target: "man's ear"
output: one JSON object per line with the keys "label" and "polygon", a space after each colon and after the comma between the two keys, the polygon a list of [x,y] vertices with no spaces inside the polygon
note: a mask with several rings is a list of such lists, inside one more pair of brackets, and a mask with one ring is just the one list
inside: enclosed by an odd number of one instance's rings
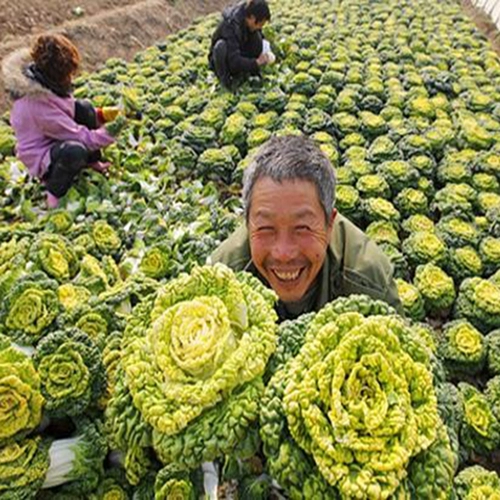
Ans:
{"label": "man's ear", "polygon": [[338,212],[336,208],[334,208],[331,213],[328,219],[327,224],[328,229],[330,230],[333,228],[333,224],[336,216]]}

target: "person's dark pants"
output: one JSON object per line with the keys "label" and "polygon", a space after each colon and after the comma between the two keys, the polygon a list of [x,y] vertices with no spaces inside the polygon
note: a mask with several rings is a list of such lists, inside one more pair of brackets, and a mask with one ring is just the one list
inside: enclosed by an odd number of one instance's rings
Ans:
{"label": "person's dark pants", "polygon": [[[89,164],[101,160],[101,150],[91,151],[81,143],[77,141],[61,141],[52,146],[50,153],[50,157],[51,161],[47,172],[43,178],[46,188],[50,193],[59,198],[65,195],[73,183],[75,176],[84,168]],[[92,130],[99,127],[96,111],[93,106],[87,101],[77,100],[75,106],[75,122]]]}
{"label": "person's dark pants", "polygon": [[[211,67],[223,86],[229,89],[233,89],[245,80],[250,75],[240,72],[232,72],[229,67],[227,53],[227,42],[223,39],[219,39],[214,45],[212,52],[212,56]],[[241,49],[241,56],[255,59],[259,57],[262,52],[263,46],[263,40],[260,32],[256,31],[250,35]]]}

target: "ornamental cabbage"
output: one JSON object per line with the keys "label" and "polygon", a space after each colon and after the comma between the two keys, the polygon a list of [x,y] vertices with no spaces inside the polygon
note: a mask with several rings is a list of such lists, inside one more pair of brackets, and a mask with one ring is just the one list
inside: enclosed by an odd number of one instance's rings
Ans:
{"label": "ornamental cabbage", "polygon": [[435,228],[434,222],[427,216],[422,214],[416,214],[412,215],[403,221],[401,225],[404,232],[409,234],[417,232],[434,232]]}
{"label": "ornamental cabbage", "polygon": [[98,220],[93,225],[92,230],[92,234],[98,249],[104,254],[114,254],[118,252],[122,244],[121,238],[113,227],[103,220]]}
{"label": "ornamental cabbage", "polygon": [[39,374],[41,383],[41,391],[46,401],[45,408],[49,415],[57,417],[62,416],[76,416],[82,414],[90,407],[95,405],[105,390],[106,384],[106,376],[100,352],[98,348],[88,335],[77,329],[69,329],[69,330],[53,332],[45,337],[38,345],[33,360]]}
{"label": "ornamental cabbage", "polygon": [[231,184],[231,180],[234,168],[235,167],[233,159],[227,151],[221,148],[208,148],[200,154],[196,167],[199,173],[200,177],[210,179],[216,181],[222,181],[227,184]]}
{"label": "ornamental cabbage", "polygon": [[377,163],[390,160],[395,160],[399,159],[400,155],[399,151],[397,147],[391,139],[387,135],[383,135],[376,138],[372,143],[368,151],[368,159],[373,162]]}
{"label": "ornamental cabbage", "polygon": [[488,370],[491,374],[496,375],[500,375],[500,330],[496,330],[491,332],[486,336],[487,352],[487,362]]}
{"label": "ornamental cabbage", "polygon": [[241,113],[235,113],[229,116],[228,116],[221,130],[220,139],[222,144],[233,144],[241,148],[245,147],[247,135],[247,119]]}
{"label": "ornamental cabbage", "polygon": [[461,162],[457,161],[444,161],[438,166],[437,173],[437,179],[440,185],[444,186],[448,183],[456,183],[467,182],[471,179],[472,175],[472,170],[470,166]]}
{"label": "ornamental cabbage", "polygon": [[412,187],[416,187],[419,176],[418,170],[409,163],[404,161],[399,160],[397,161],[388,161],[381,164],[377,167],[377,171],[389,184],[396,193],[406,188]]}
{"label": "ornamental cabbage", "polygon": [[55,233],[64,234],[68,232],[72,226],[74,221],[72,214],[68,211],[63,209],[56,209],[58,210],[53,210],[45,217],[44,222],[44,230],[51,233]]}
{"label": "ornamental cabbage", "polygon": [[367,142],[365,138],[361,133],[354,132],[347,135],[339,142],[339,146],[341,150],[346,150],[353,146],[359,146],[363,147],[366,146]]}
{"label": "ornamental cabbage", "polygon": [[489,149],[495,141],[494,136],[484,129],[474,117],[473,115],[466,115],[464,114],[459,117],[459,124],[460,130],[458,138],[462,146],[469,147],[476,150],[482,150]]}
{"label": "ornamental cabbage", "polygon": [[492,174],[480,172],[472,175],[472,184],[476,190],[481,191],[490,191],[498,193],[500,190],[500,184],[497,178]]}
{"label": "ornamental cabbage", "polygon": [[377,136],[383,134],[387,132],[387,125],[385,120],[380,116],[375,114],[368,111],[363,111],[359,113],[361,121],[361,125],[362,129],[366,136]]}
{"label": "ornamental cabbage", "polygon": [[65,310],[71,310],[87,302],[90,298],[92,294],[87,288],[80,286],[73,285],[72,283],[66,283],[58,287],[57,293],[59,301]]}
{"label": "ornamental cabbage", "polygon": [[220,130],[225,121],[225,117],[224,110],[218,107],[206,107],[202,113],[199,116],[197,121],[199,121],[200,125],[211,127],[218,131]]}
{"label": "ornamental cabbage", "polygon": [[381,220],[392,222],[396,224],[400,221],[400,215],[398,211],[391,202],[379,197],[375,197],[373,198],[368,198],[362,202],[362,208],[364,217],[368,223]]}
{"label": "ornamental cabbage", "polygon": [[40,233],[34,242],[30,252],[36,265],[50,276],[61,282],[67,281],[75,276],[79,268],[79,264],[75,251],[71,248],[71,244],[63,235]]}
{"label": "ornamental cabbage", "polygon": [[456,296],[453,279],[446,274],[441,268],[433,264],[427,264],[417,267],[415,273],[414,284],[423,296],[426,311],[430,314],[438,314],[445,311],[452,306]]}
{"label": "ornamental cabbage", "polygon": [[380,248],[389,259],[394,269],[394,277],[404,279],[402,280],[407,280],[410,274],[410,270],[407,259],[403,253],[395,246],[389,243],[378,243]]}
{"label": "ornamental cabbage", "polygon": [[420,173],[425,176],[432,178],[434,176],[434,172],[436,168],[436,163],[433,157],[424,155],[415,155],[410,158],[409,162],[411,166],[415,168]]}
{"label": "ornamental cabbage", "polygon": [[493,471],[489,471],[478,465],[474,465],[464,469],[455,477],[454,482],[457,496],[459,500],[481,500],[485,499],[492,500],[500,500],[500,477]]}
{"label": "ornamental cabbage", "polygon": [[404,309],[405,315],[415,321],[420,321],[424,319],[425,315],[424,301],[417,287],[401,279],[396,279],[398,294]]}
{"label": "ornamental cabbage", "polygon": [[57,296],[57,282],[49,279],[41,272],[35,272],[19,279],[0,305],[0,329],[11,338],[22,344],[33,345],[49,331],[55,319],[58,315],[61,307]]}
{"label": "ornamental cabbage", "polygon": [[335,204],[338,209],[342,214],[351,219],[355,219],[359,212],[360,198],[358,190],[352,186],[346,185],[337,185],[336,191],[336,195]]}
{"label": "ornamental cabbage", "polygon": [[0,335],[0,443],[10,438],[25,434],[39,425],[42,415],[42,408],[44,401],[40,391],[40,378],[34,367],[30,358],[14,346],[7,337]]}
{"label": "ornamental cabbage", "polygon": [[486,454],[498,448],[500,444],[500,423],[493,413],[491,405],[486,396],[473,386],[462,381],[458,386],[464,401],[464,418],[460,433],[460,442],[464,449],[469,453],[473,452],[481,454]]}
{"label": "ornamental cabbage", "polygon": [[370,224],[366,229],[366,235],[378,244],[389,244],[395,247],[400,247],[400,242],[397,229],[392,222],[384,221],[375,221]]}
{"label": "ornamental cabbage", "polygon": [[449,372],[453,375],[460,374],[474,374],[480,372],[484,365],[486,358],[486,345],[484,336],[471,324],[465,320],[456,320],[445,324],[438,346],[439,357],[444,363]]}
{"label": "ornamental cabbage", "polygon": [[364,175],[359,178],[356,184],[356,188],[361,194],[363,198],[373,197],[390,198],[390,187],[386,180],[381,176],[377,174],[367,174],[369,175]]}
{"label": "ornamental cabbage", "polygon": [[[428,463],[434,463],[434,498],[445,498],[450,489],[455,461],[447,436],[439,431],[442,425],[438,412],[430,365],[430,352],[404,320],[394,316],[364,316],[357,312],[335,313],[336,300],[317,314],[307,328],[304,344],[297,357],[285,364],[271,379],[265,392],[261,414],[261,434],[270,472],[292,499],[307,498],[388,498],[393,494],[406,494],[414,488],[424,488],[425,479],[418,471]],[[407,484],[402,481],[406,475],[415,479],[415,484]]]}
{"label": "ornamental cabbage", "polygon": [[426,195],[419,190],[412,188],[405,188],[396,196],[394,203],[404,218],[405,217],[420,213],[428,213],[428,201]]}
{"label": "ornamental cabbage", "polygon": [[88,288],[92,293],[98,293],[106,289],[109,284],[108,279],[97,258],[89,254],[85,254],[82,259],[81,262],[80,272],[75,279],[75,284]]}
{"label": "ornamental cabbage", "polygon": [[[437,192],[431,205],[431,210],[440,214],[441,215],[450,215],[470,216],[473,211],[472,203],[475,199],[476,193],[474,189],[464,184],[447,184],[445,187]],[[466,186],[473,191],[469,193],[467,189],[462,189],[462,186]]]}
{"label": "ornamental cabbage", "polygon": [[467,246],[459,248],[451,249],[449,261],[446,267],[450,275],[454,278],[457,283],[460,283],[463,279],[483,275],[483,264],[479,254],[473,247]]}
{"label": "ornamental cabbage", "polygon": [[146,301],[139,305],[129,319],[122,346],[122,352],[115,390],[107,409],[108,422],[115,444],[126,452],[125,464],[129,478],[136,482],[141,475],[140,468],[144,455],[140,448],[153,445],[160,460],[170,465],[188,469],[230,451],[245,435],[248,428],[257,417],[259,400],[263,389],[261,378],[269,358],[275,348],[276,314],[273,309],[276,294],[263,286],[257,279],[243,275],[239,278],[224,265],[195,267],[190,275],[184,274],[171,281],[159,291],[155,299]]}
{"label": "ornamental cabbage", "polygon": [[487,332],[500,327],[500,286],[491,281],[482,279],[478,277],[474,277],[463,280],[460,286],[454,312],[455,317],[468,319],[476,328],[483,332]]}
{"label": "ornamental cabbage", "polygon": [[170,271],[170,261],[171,257],[169,249],[166,245],[155,245],[149,248],[148,248],[142,258],[139,268],[146,276],[156,279],[161,279],[168,275]]}
{"label": "ornamental cabbage", "polygon": [[154,496],[155,500],[196,500],[197,497],[195,489],[190,479],[188,474],[184,472],[172,473],[167,469],[163,469],[157,474],[154,488],[155,492]]}
{"label": "ornamental cabbage", "polygon": [[93,297],[91,300],[72,309],[59,316],[58,321],[59,326],[64,329],[74,327],[78,329],[89,336],[92,341],[101,347],[104,346],[107,335],[113,331],[123,329],[124,323],[123,319],[118,317],[111,306],[103,303],[101,299]]}
{"label": "ornamental cabbage", "polygon": [[500,376],[498,375],[488,380],[485,391],[485,395],[496,419],[500,422]]}
{"label": "ornamental cabbage", "polygon": [[186,126],[184,130],[178,130],[181,134],[180,141],[185,145],[193,149],[198,154],[202,153],[206,148],[215,147],[216,132],[213,128],[205,126],[198,126],[191,124],[186,121]]}
{"label": "ornamental cabbage", "polygon": [[38,436],[33,438],[26,438],[19,441],[12,440],[5,443],[0,447],[0,499],[4,500],[33,499],[38,491],[43,485],[49,466],[49,452],[50,440],[43,440]]}
{"label": "ornamental cabbage", "polygon": [[484,267],[486,275],[488,276],[492,274],[500,268],[500,238],[486,237],[481,242],[479,247],[479,251]]}
{"label": "ornamental cabbage", "polygon": [[480,233],[475,225],[462,218],[450,216],[446,217],[443,217],[436,226],[436,231],[437,233],[449,247],[458,247],[469,246],[476,247],[480,239]]}
{"label": "ornamental cabbage", "polygon": [[491,192],[483,192],[478,193],[476,203],[479,213],[486,214],[488,213],[488,211],[496,207],[500,207],[500,194],[495,193]]}
{"label": "ornamental cabbage", "polygon": [[375,173],[375,169],[371,163],[361,158],[353,158],[345,163],[345,167],[349,168],[357,179],[361,178],[363,176],[373,174]]}
{"label": "ornamental cabbage", "polygon": [[122,468],[114,467],[114,468],[107,470],[105,475],[100,482],[95,492],[91,494],[89,500],[132,500],[133,497],[132,488],[128,483],[126,479],[125,474]]}
{"label": "ornamental cabbage", "polygon": [[448,256],[447,247],[446,245],[439,236],[432,232],[424,231],[418,231],[413,233],[403,242],[402,247],[403,252],[407,255],[409,262],[414,265],[426,264],[430,262],[438,265],[446,263]]}

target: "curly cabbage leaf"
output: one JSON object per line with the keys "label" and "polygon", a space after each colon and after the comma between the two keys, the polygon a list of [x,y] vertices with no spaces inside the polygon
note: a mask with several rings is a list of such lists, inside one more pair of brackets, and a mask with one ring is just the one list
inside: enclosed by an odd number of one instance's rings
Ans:
{"label": "curly cabbage leaf", "polygon": [[487,332],[500,327],[500,286],[491,281],[482,279],[478,277],[474,277],[463,280],[460,286],[454,312],[455,317],[468,319],[476,328],[483,332]]}
{"label": "curly cabbage leaf", "polygon": [[[440,421],[430,367],[430,351],[408,325],[395,316],[373,316],[366,318],[356,312],[335,314],[335,301],[319,312],[309,325],[305,342],[299,354],[274,375],[266,389],[261,412],[261,435],[271,472],[292,498],[335,498],[339,495],[351,498],[387,498],[399,488],[414,459],[437,442]],[[437,488],[449,492],[451,482],[450,467],[443,467],[443,475],[446,479]],[[445,450],[450,444],[444,443]]]}
{"label": "curly cabbage leaf", "polygon": [[500,423],[493,413],[491,405],[486,396],[473,386],[462,381],[458,386],[464,401],[464,418],[460,433],[460,443],[468,453],[475,452],[481,454],[486,454],[498,448],[500,444]]}
{"label": "curly cabbage leaf", "polygon": [[57,296],[57,282],[49,279],[44,273],[37,272],[21,277],[6,296],[0,305],[0,326],[5,334],[21,344],[33,345],[49,331],[60,310],[61,306]]}
{"label": "curly cabbage leaf", "polygon": [[36,264],[50,276],[61,282],[67,281],[75,276],[79,269],[79,262],[76,254],[72,248],[70,241],[63,236],[55,234],[40,233],[34,242],[30,252]]}
{"label": "curly cabbage leaf", "polygon": [[57,417],[66,415],[75,416],[82,414],[91,406],[96,404],[106,388],[106,377],[100,351],[88,335],[77,329],[53,332],[45,337],[38,345],[33,360],[40,376],[41,386],[41,391],[46,401],[45,408],[49,415]]}
{"label": "curly cabbage leaf", "polygon": [[500,500],[500,478],[495,472],[489,471],[478,465],[474,465],[463,469],[455,478],[454,483],[457,495],[459,500],[482,500],[480,499],[496,500]]}
{"label": "curly cabbage leaf", "polygon": [[25,354],[13,346],[7,337],[0,335],[0,443],[8,439],[28,432],[35,428],[41,422],[44,400],[40,390],[40,378],[34,367],[31,359]]}
{"label": "curly cabbage leaf", "polygon": [[34,499],[37,492],[43,485],[49,466],[49,451],[50,441],[37,436],[33,438],[28,438],[18,441],[9,441],[0,446],[0,500],[21,499]]}
{"label": "curly cabbage leaf", "polygon": [[247,428],[257,417],[259,397],[263,390],[261,379],[270,356],[275,349],[276,314],[273,308],[276,295],[253,278],[238,277],[224,265],[218,265],[194,268],[190,275],[184,274],[171,281],[160,290],[155,298],[138,306],[129,321],[124,337],[116,387],[108,407],[108,419],[116,440],[128,449],[134,448],[133,437],[121,434],[127,415],[121,415],[118,409],[127,398],[132,398],[138,414],[132,418],[143,420],[152,431],[148,438],[148,429],[139,439],[146,443],[151,439],[157,453],[164,462],[193,466],[232,449],[244,435]]}
{"label": "curly cabbage leaf", "polygon": [[446,324],[443,329],[438,348],[440,357],[451,374],[474,374],[481,371],[485,363],[487,350],[484,336],[471,324],[465,320],[456,320]]}
{"label": "curly cabbage leaf", "polygon": [[450,308],[454,303],[456,295],[453,279],[446,274],[441,268],[431,263],[416,267],[414,284],[422,295],[426,311],[430,314],[439,314]]}

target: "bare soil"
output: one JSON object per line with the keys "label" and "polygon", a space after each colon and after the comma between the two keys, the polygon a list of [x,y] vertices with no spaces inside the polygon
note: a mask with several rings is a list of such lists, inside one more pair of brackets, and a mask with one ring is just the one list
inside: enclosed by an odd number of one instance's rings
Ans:
{"label": "bare soil", "polygon": [[[29,46],[36,35],[46,32],[54,32],[61,33],[69,37],[79,49],[82,56],[82,69],[90,71],[96,69],[110,57],[119,57],[129,60],[139,51],[161,40],[166,36],[189,25],[195,18],[213,12],[220,11],[231,0],[41,0],[0,0],[0,62],[8,53],[19,48]],[[9,104],[2,87],[0,90],[0,113],[6,110]]]}

